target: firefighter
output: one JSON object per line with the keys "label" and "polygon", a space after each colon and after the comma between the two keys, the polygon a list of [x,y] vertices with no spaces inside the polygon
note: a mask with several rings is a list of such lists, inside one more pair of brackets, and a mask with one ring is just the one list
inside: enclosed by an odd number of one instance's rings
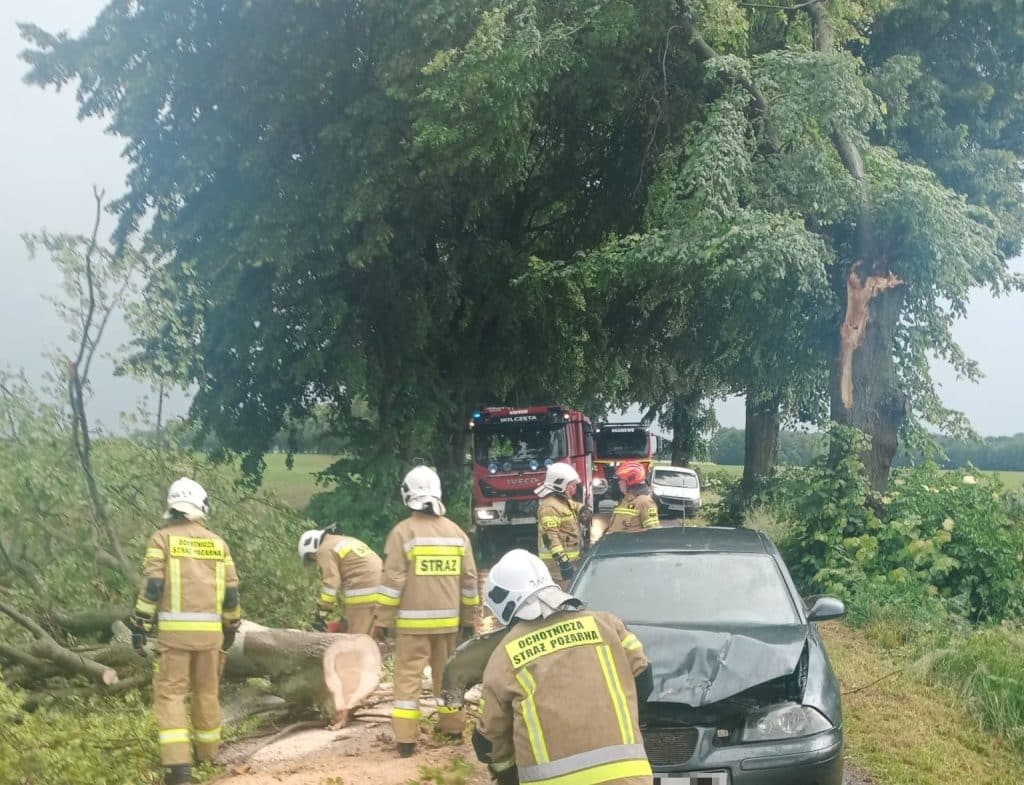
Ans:
{"label": "firefighter", "polygon": [[382,561],[366,544],[355,538],[343,535],[337,523],[323,529],[308,530],[301,535],[298,545],[299,556],[307,566],[318,565],[321,576],[321,585],[312,627],[315,631],[326,632],[328,616],[338,607],[340,593],[347,632],[351,634],[373,634],[374,614],[378,588],[381,581]]}
{"label": "firefighter", "polygon": [[538,507],[538,552],[548,567],[553,579],[564,588],[575,575],[575,564],[579,559],[583,545],[589,536],[589,528],[592,517],[592,510],[572,498],[578,490],[580,478],[575,469],[569,464],[559,462],[549,465],[543,484],[535,489],[535,494],[541,497]]}
{"label": "firefighter", "polygon": [[628,461],[620,465],[616,471],[620,490],[623,497],[614,510],[605,533],[626,532],[635,533],[660,527],[657,503],[651,496],[646,481],[646,471],[641,463],[634,461]]}
{"label": "firefighter", "polygon": [[650,785],[653,774],[644,749],[638,718],[638,696],[646,700],[653,688],[653,679],[641,642],[611,613],[585,610],[581,601],[556,586],[541,559],[519,548],[506,554],[489,572],[484,600],[500,622],[511,628],[489,658],[483,677],[480,721],[473,734],[473,746],[480,761],[487,763],[498,785],[541,781],[546,785],[617,783],[624,785]]}
{"label": "firefighter", "polygon": [[[145,555],[143,583],[131,622],[134,646],[141,651],[150,633],[157,629],[158,657],[154,670],[154,708],[166,785],[191,782],[192,744],[199,762],[213,761],[218,752],[221,733],[219,686],[223,654],[232,644],[240,622],[241,614],[237,573],[227,543],[202,525],[210,510],[207,492],[194,480],[183,477],[172,483],[168,491],[165,524],[150,538]],[[191,728],[185,708],[191,697]]]}
{"label": "firefighter", "polygon": [[447,660],[457,645],[460,626],[465,636],[473,636],[479,602],[476,567],[469,538],[459,526],[444,516],[446,511],[441,499],[441,483],[435,471],[427,466],[417,466],[406,475],[401,487],[403,503],[411,510],[410,516],[396,524],[387,538],[382,583],[379,590],[375,634],[381,640],[393,626],[395,632],[394,701],[392,724],[400,757],[409,757],[414,753],[418,735],[420,714],[419,697],[424,669],[429,663],[438,704],[437,731],[448,736],[461,736],[465,723],[464,713],[459,709],[446,707],[440,694],[442,673]]}

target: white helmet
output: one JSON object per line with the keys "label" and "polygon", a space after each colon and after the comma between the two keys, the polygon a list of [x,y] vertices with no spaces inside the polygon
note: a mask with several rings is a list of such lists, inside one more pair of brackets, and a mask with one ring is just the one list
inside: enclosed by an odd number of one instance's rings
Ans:
{"label": "white helmet", "polygon": [[582,602],[559,588],[554,582],[547,567],[539,557],[523,549],[514,549],[505,554],[490,570],[485,589],[485,603],[503,625],[508,625],[513,619],[528,620],[545,618],[569,603],[575,608],[582,607]]}
{"label": "white helmet", "polygon": [[557,462],[548,466],[544,482],[534,490],[537,496],[544,497],[553,493],[566,494],[568,486],[572,483],[579,483],[581,478],[574,467],[567,463]]}
{"label": "white helmet", "polygon": [[442,493],[440,480],[437,474],[432,468],[420,465],[414,468],[406,474],[401,486],[402,502],[412,510],[425,510],[430,508],[437,516],[445,515],[446,509],[441,500]]}
{"label": "white helmet", "polygon": [[171,483],[167,495],[167,511],[164,515],[164,519],[171,519],[173,511],[181,513],[189,520],[200,520],[206,518],[210,510],[208,494],[200,484],[189,478],[183,477]]}
{"label": "white helmet", "polygon": [[315,556],[323,540],[325,534],[324,530],[318,529],[306,530],[299,539],[298,546],[298,554],[301,560],[306,561],[308,557]]}

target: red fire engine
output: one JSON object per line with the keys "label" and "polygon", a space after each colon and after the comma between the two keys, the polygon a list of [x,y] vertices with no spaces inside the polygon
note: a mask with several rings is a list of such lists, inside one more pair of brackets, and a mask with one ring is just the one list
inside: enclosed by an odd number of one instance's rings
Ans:
{"label": "red fire engine", "polygon": [[641,423],[599,423],[596,429],[595,438],[595,451],[596,475],[607,481],[607,496],[617,499],[621,497],[617,482],[616,467],[625,461],[638,461],[643,465],[649,478],[654,457],[654,441],[649,426]]}
{"label": "red fire engine", "polygon": [[538,498],[534,491],[543,481],[547,466],[555,462],[570,463],[582,478],[577,499],[589,505],[593,504],[592,493],[594,441],[592,424],[582,412],[555,405],[523,407],[486,407],[474,412],[470,424],[473,434],[473,514],[478,548],[484,561],[490,563],[511,548],[522,547],[537,552],[537,514]]}

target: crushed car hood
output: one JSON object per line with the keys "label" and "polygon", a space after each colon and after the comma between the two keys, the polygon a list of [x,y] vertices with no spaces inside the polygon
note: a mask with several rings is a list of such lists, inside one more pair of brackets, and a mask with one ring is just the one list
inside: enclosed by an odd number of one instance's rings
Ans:
{"label": "crushed car hood", "polygon": [[803,625],[732,628],[728,631],[629,624],[630,628],[641,640],[653,670],[654,690],[647,700],[699,707],[718,702],[763,683],[792,673],[797,666],[809,633],[808,627]]}

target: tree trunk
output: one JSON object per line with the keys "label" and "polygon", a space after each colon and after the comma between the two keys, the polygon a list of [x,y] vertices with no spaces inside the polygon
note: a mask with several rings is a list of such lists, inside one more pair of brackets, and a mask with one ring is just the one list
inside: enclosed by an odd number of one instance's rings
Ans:
{"label": "tree trunk", "polygon": [[671,464],[678,466],[689,466],[695,455],[700,435],[699,409],[702,399],[701,392],[691,392],[684,395],[674,397],[671,403],[672,442],[671,455]]}
{"label": "tree trunk", "polygon": [[745,403],[745,431],[744,468],[742,482],[743,497],[749,499],[762,487],[765,481],[771,474],[777,461],[780,424],[780,400],[778,396],[766,400],[760,401],[748,394]]}
{"label": "tree trunk", "polygon": [[863,458],[871,485],[875,490],[883,491],[887,488],[891,467],[898,448],[900,430],[907,416],[908,400],[899,388],[894,359],[895,334],[905,294],[905,287],[899,286],[878,291],[867,304],[867,319],[859,347],[845,347],[849,360],[844,362],[843,335],[832,371],[832,419],[838,423],[854,427],[866,433],[870,439],[870,446]]}
{"label": "tree trunk", "polygon": [[243,622],[243,626],[225,661],[224,677],[228,679],[242,679],[254,676],[267,676],[279,694],[290,702],[317,706],[338,725],[344,725],[353,709],[373,692],[379,684],[382,663],[378,646],[369,636],[307,632],[298,630],[265,628],[249,622]]}

